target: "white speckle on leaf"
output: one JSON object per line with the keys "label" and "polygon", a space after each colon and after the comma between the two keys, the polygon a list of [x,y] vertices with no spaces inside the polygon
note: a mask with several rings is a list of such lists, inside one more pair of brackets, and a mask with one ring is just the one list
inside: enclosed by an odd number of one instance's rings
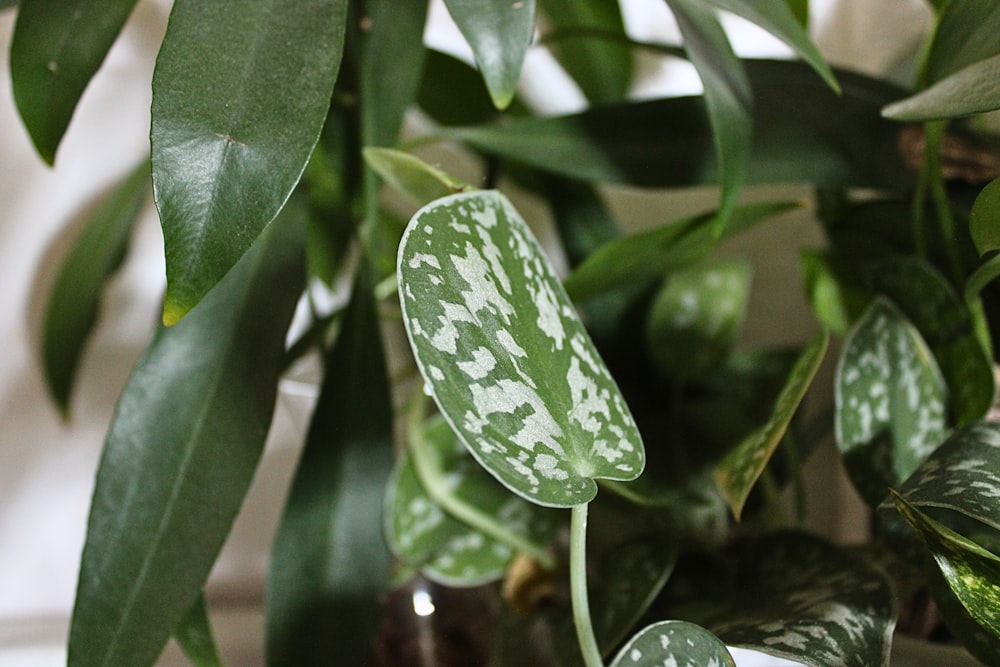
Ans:
{"label": "white speckle on leaf", "polygon": [[409,267],[413,269],[418,269],[425,264],[430,266],[435,269],[441,270],[440,262],[437,257],[431,254],[423,253],[415,253],[410,259],[408,263]]}
{"label": "white speckle on leaf", "polygon": [[458,367],[467,375],[473,379],[481,379],[485,377],[496,367],[496,360],[490,350],[484,347],[479,347],[472,352],[473,359],[468,361],[461,361],[457,363]]}

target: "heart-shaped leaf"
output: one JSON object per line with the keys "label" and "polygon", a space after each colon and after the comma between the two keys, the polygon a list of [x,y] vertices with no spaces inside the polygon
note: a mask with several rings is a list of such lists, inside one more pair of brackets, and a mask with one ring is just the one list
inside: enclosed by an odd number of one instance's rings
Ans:
{"label": "heart-shaped leaf", "polygon": [[915,122],[954,118],[991,111],[1000,108],[1000,86],[997,82],[1000,77],[1000,55],[995,55],[972,64],[938,81],[931,86],[909,97],[891,104],[883,109],[883,115],[896,121]]}
{"label": "heart-shaped leaf", "polygon": [[326,117],[343,47],[347,0],[306,0],[290,3],[237,0],[224,3],[178,0],[174,4],[153,77],[151,141],[154,195],[163,228],[168,287],[164,305],[164,323],[171,324],[180,319],[236,262],[281,209],[302,174]]}
{"label": "heart-shaped leaf", "polygon": [[977,196],[971,211],[969,223],[971,237],[980,255],[996,250],[1000,250],[1000,177],[990,182]]}
{"label": "heart-shaped leaf", "polygon": [[835,427],[837,443],[844,456],[848,471],[862,496],[874,507],[884,498],[888,487],[897,485],[907,478],[946,436],[947,389],[938,367],[920,334],[891,302],[879,296],[852,330],[845,342],[837,372],[835,390]]}
{"label": "heart-shaped leaf", "polygon": [[397,270],[404,324],[419,367],[441,412],[472,452],[473,456],[508,488],[534,503],[569,508],[591,500],[596,494],[595,478],[630,480],[642,473],[645,457],[641,438],[626,404],[573,309],[557,276],[522,218],[501,194],[491,191],[453,195],[423,207],[411,220],[400,247]]}
{"label": "heart-shaped leaf", "polygon": [[725,644],[707,630],[695,624],[683,621],[661,621],[648,626],[642,630],[625,644],[611,663],[611,667],[659,667],[665,665],[681,667],[737,667]]}

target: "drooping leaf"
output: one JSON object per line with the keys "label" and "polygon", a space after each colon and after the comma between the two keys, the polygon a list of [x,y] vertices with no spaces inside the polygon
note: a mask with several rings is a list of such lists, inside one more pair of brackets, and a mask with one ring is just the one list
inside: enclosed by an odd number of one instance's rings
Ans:
{"label": "drooping leaf", "polygon": [[969,221],[970,234],[978,252],[982,255],[995,250],[1000,250],[1000,177],[990,182],[977,196],[972,208]]}
{"label": "drooping leaf", "polygon": [[704,264],[671,274],[651,304],[645,328],[645,337],[651,360],[666,374],[688,379],[705,375],[717,368],[725,361],[733,346],[744,319],[749,296],[752,267],[748,262],[730,261]]}
{"label": "drooping leaf", "polygon": [[806,250],[800,253],[800,272],[803,278],[806,293],[815,315],[824,328],[841,336],[845,334],[854,320],[859,317],[867,302],[868,296],[860,279],[855,275],[852,267],[838,255],[827,252]]}
{"label": "drooping leaf", "polygon": [[567,508],[591,500],[597,492],[595,478],[630,480],[640,475],[645,461],[642,442],[627,406],[585,331],[554,272],[523,220],[502,194],[488,191],[453,195],[426,206],[413,217],[401,244],[397,271],[404,324],[422,374],[447,421],[469,447],[474,457],[509,489],[535,503]]}
{"label": "drooping leaf", "polygon": [[932,84],[972,64],[1000,53],[1000,45],[994,37],[1000,30],[1000,5],[979,0],[949,0],[940,14],[924,67],[925,84]]}
{"label": "drooping leaf", "polygon": [[[805,65],[796,61],[743,61],[751,83],[755,108],[754,140],[746,183],[789,182],[899,189],[913,180],[898,152],[896,139],[897,125],[881,117],[880,109],[903,94],[897,87],[843,70],[836,73],[844,91],[838,97]],[[478,126],[446,128],[443,134],[483,151],[547,171],[583,180],[620,183],[646,187],[672,187],[696,184],[718,184],[720,172],[703,100],[699,97],[681,97],[607,105],[566,116],[525,118]]]}
{"label": "drooping leaf", "polygon": [[825,355],[829,337],[825,332],[820,332],[810,341],[796,361],[775,403],[773,411],[767,422],[740,442],[717,467],[715,473],[716,484],[729,504],[735,517],[739,519],[746,501],[754,485],[764,470],[788,428]]}
{"label": "drooping leaf", "polygon": [[367,262],[360,262],[350,303],[342,321],[339,336],[327,356],[326,372],[307,440],[274,542],[266,596],[268,665],[301,667],[336,664],[364,665],[372,649],[381,611],[380,595],[388,588],[391,560],[384,538],[381,519],[384,492],[392,467],[392,408],[381,340]]}
{"label": "drooping leaf", "polygon": [[10,52],[11,83],[16,104],[37,151],[50,166],[80,98],[91,79],[100,67],[137,0],[83,0],[69,3],[40,0],[22,0],[19,7]]}
{"label": "drooping leaf", "polygon": [[864,499],[874,506],[883,499],[888,487],[897,485],[909,476],[945,437],[947,429],[947,388],[930,351],[919,333],[891,302],[879,296],[847,336],[837,370],[835,389],[835,429],[837,442],[852,480]]}
{"label": "drooping leaf", "polygon": [[493,105],[482,78],[475,69],[460,59],[430,48],[426,55],[425,69],[418,95],[418,106],[436,122],[445,125],[471,125],[488,122],[499,113]]}
{"label": "drooping leaf", "polygon": [[188,659],[196,667],[222,667],[213,636],[204,594],[201,594],[172,633]]}
{"label": "drooping leaf", "polygon": [[715,224],[717,232],[726,226],[747,175],[753,142],[753,95],[750,82],[741,60],[735,55],[727,36],[714,12],[697,0],[666,0],[678,25],[686,51],[702,82],[704,98],[717,157],[721,190],[718,219]]}
{"label": "drooping leaf", "polygon": [[323,126],[340,63],[347,0],[310,0],[288,4],[247,0],[223,3],[178,0],[174,4],[153,77],[151,142],[154,194],[163,228],[168,286],[164,306],[164,323],[171,324],[183,317],[241,256],[282,207],[303,172]]}
{"label": "drooping leaf", "polygon": [[63,415],[68,416],[72,389],[83,349],[99,312],[102,290],[107,280],[118,268],[123,260],[130,235],[148,196],[149,186],[149,165],[145,162],[117,186],[91,215],[60,269],[46,305],[41,343],[43,366],[48,389]]}
{"label": "drooping leaf", "polygon": [[443,196],[473,189],[473,187],[454,178],[445,172],[430,165],[412,154],[394,149],[371,147],[362,150],[367,165],[391,186],[410,197],[416,203],[423,205]]}
{"label": "drooping leaf", "polygon": [[76,667],[95,665],[153,665],[173,629],[193,605],[221,548],[252,479],[271,420],[278,379],[283,367],[285,333],[303,284],[304,260],[302,215],[291,210],[266,233],[192,313],[175,327],[160,330],[132,373],[122,393],[107,436],[92,501],[69,641],[69,665]]}
{"label": "drooping leaf", "polygon": [[591,103],[607,103],[623,100],[629,91],[634,63],[632,52],[626,44],[614,43],[606,38],[596,39],[586,33],[590,30],[600,31],[605,35],[614,35],[624,39],[626,35],[619,4],[602,0],[539,0],[540,9],[558,36],[557,40],[549,40],[549,47],[556,59],[576,83]]}
{"label": "drooping leaf", "polygon": [[908,503],[903,497],[893,491],[893,497],[899,511],[916,531],[927,546],[951,590],[974,620],[995,637],[1000,637],[1000,557],[938,522]]}
{"label": "drooping leaf", "polygon": [[891,104],[883,109],[883,115],[896,121],[918,122],[956,118],[990,111],[1000,108],[1000,86],[997,82],[1000,77],[1000,55],[995,55],[970,65],[938,81],[931,86],[909,97]]}
{"label": "drooping leaf", "polygon": [[713,634],[700,626],[684,621],[671,621],[658,622],[647,626],[625,644],[611,663],[611,667],[658,667],[662,665],[676,665],[680,667],[736,667],[736,664],[725,645]]}
{"label": "drooping leaf", "polygon": [[769,202],[738,207],[734,212],[722,238],[716,237],[713,232],[714,214],[704,214],[682,219],[652,230],[627,236],[599,247],[581,263],[565,281],[566,290],[574,300],[580,301],[610,290],[660,278],[667,272],[693,265],[705,257],[721,239],[745,230],[769,217],[791,210],[800,205],[796,202]]}
{"label": "drooping leaf", "polygon": [[535,21],[535,0],[444,0],[450,14],[470,46],[496,109],[505,109],[513,100],[526,53],[532,39]]}

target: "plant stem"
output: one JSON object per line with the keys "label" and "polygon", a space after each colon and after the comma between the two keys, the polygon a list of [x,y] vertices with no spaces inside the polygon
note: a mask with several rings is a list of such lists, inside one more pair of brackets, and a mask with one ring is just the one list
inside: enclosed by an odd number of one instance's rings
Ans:
{"label": "plant stem", "polygon": [[572,508],[570,543],[570,575],[571,597],[574,622],[581,651],[586,667],[603,667],[603,662],[592,625],[589,606],[586,564],[586,544],[588,509],[589,504],[583,503]]}

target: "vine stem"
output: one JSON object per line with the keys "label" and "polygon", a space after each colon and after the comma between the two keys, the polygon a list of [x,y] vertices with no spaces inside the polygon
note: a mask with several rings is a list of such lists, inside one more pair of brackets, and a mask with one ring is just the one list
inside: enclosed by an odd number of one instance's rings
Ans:
{"label": "vine stem", "polygon": [[570,542],[570,579],[572,608],[575,626],[581,651],[586,667],[603,667],[603,662],[594,632],[591,620],[588,593],[586,565],[586,543],[588,512],[588,503],[572,506]]}

